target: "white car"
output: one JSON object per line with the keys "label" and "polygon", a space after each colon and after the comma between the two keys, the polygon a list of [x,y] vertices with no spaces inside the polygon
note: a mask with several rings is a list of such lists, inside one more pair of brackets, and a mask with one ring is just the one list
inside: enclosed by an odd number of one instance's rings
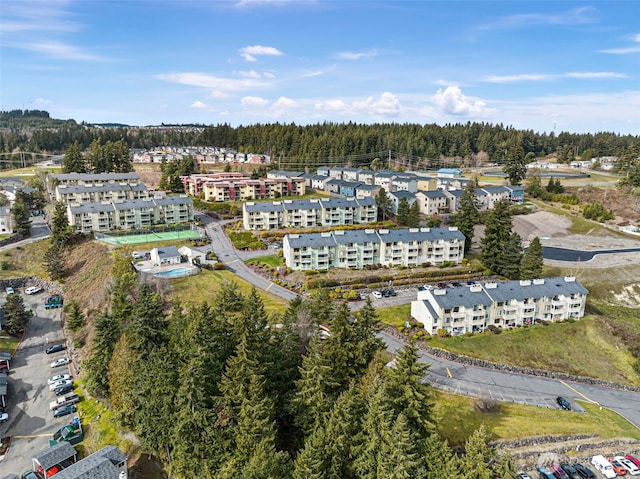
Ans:
{"label": "white car", "polygon": [[34,286],[33,287],[29,287],[25,289],[25,293],[29,295],[35,294],[41,292],[42,290],[42,288]]}
{"label": "white car", "polygon": [[51,363],[51,368],[54,368],[69,364],[69,359],[65,357],[64,357],[56,360]]}
{"label": "white car", "polygon": [[59,381],[58,381],[49,385],[50,389],[50,391],[54,391],[56,388],[64,386],[71,385],[73,381],[69,380],[61,380]]}
{"label": "white car", "polygon": [[381,292],[379,291],[374,291],[373,290],[372,295],[375,299],[381,299],[383,296]]}
{"label": "white car", "polygon": [[68,374],[61,374],[52,377],[49,379],[48,380],[48,384],[50,385],[59,381],[66,380],[70,380],[71,378],[72,377]]}
{"label": "white car", "polygon": [[635,464],[631,461],[622,456],[615,456],[614,459],[620,463],[627,471],[630,475],[640,475],[640,468]]}
{"label": "white car", "polygon": [[10,294],[14,294],[15,292],[13,288],[11,287],[6,287],[5,290],[8,295]]}
{"label": "white car", "polygon": [[8,413],[0,413],[0,423],[4,423],[4,422],[8,421],[9,417]]}

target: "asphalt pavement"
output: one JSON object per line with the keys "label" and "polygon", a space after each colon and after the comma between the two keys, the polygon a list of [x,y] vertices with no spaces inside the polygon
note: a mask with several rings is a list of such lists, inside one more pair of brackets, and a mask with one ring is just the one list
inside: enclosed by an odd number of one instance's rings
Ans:
{"label": "asphalt pavement", "polygon": [[576,250],[565,248],[547,246],[543,246],[542,253],[544,259],[575,262],[585,261],[589,261],[597,255],[603,254],[632,253],[640,252],[640,248],[613,249],[601,250]]}

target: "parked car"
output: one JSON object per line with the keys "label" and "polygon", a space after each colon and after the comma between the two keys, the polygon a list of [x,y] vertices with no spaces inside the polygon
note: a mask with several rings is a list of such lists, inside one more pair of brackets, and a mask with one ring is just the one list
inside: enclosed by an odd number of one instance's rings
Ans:
{"label": "parked car", "polygon": [[26,471],[21,475],[21,479],[39,479],[35,472],[31,471]]}
{"label": "parked car", "polygon": [[42,288],[34,286],[33,287],[29,287],[25,288],[25,293],[28,295],[32,295],[38,293],[42,291]]}
{"label": "parked car", "polygon": [[451,283],[451,286],[454,287],[460,287],[463,285],[460,282],[456,281],[455,281]]}
{"label": "parked car", "polygon": [[63,406],[54,410],[52,415],[56,418],[68,415],[77,412],[77,407],[74,405],[70,405],[66,406]]}
{"label": "parked car", "polygon": [[556,398],[556,401],[561,408],[565,410],[570,411],[571,409],[570,403],[564,398],[560,396]]}
{"label": "parked car", "polygon": [[615,456],[614,459],[624,467],[630,475],[640,475],[640,468],[633,462],[625,457],[621,456]]}
{"label": "parked car", "polygon": [[640,469],[640,459],[637,458],[631,455],[626,455],[625,458],[633,463]]}
{"label": "parked car", "polygon": [[532,479],[530,475],[524,472],[517,472],[519,479]]}
{"label": "parked car", "polygon": [[551,470],[545,467],[540,467],[536,469],[540,477],[540,479],[556,479]]}
{"label": "parked car", "polygon": [[8,421],[9,417],[8,413],[0,413],[0,423],[4,423],[4,422]]}
{"label": "parked car", "polygon": [[5,290],[7,294],[14,294],[15,292],[13,288],[11,287],[6,287]]}
{"label": "parked car", "polygon": [[50,403],[50,410],[56,409],[62,406],[74,404],[80,401],[80,397],[76,394],[70,394],[59,398],[55,400]]}
{"label": "parked car", "polygon": [[70,393],[73,391],[73,387],[72,383],[67,385],[61,386],[55,389],[54,392],[55,395],[58,396]]}
{"label": "parked car", "polygon": [[50,385],[50,391],[53,391],[58,388],[64,386],[73,384],[71,380],[60,380]]}
{"label": "parked car", "polygon": [[381,299],[383,296],[381,292],[379,291],[374,291],[373,290],[372,295],[375,299]]}
{"label": "parked car", "polygon": [[59,381],[64,380],[70,380],[71,378],[72,377],[68,374],[59,374],[61,375],[56,375],[48,379],[48,384],[50,385]]}
{"label": "parked car", "polygon": [[604,456],[600,455],[594,455],[591,460],[591,464],[607,478],[610,479],[617,477],[617,475],[613,468],[613,466]]}
{"label": "parked car", "polygon": [[560,479],[569,479],[569,477],[565,471],[557,464],[553,464],[549,467],[552,472],[555,478]]}
{"label": "parked car", "polygon": [[394,289],[390,289],[388,290],[391,297],[392,295],[393,297],[397,296],[397,294],[395,290]]}
{"label": "parked car", "polygon": [[444,282],[440,282],[437,284],[438,288],[443,289],[447,287],[447,283]]}
{"label": "parked car", "polygon": [[65,357],[57,359],[51,363],[51,368],[56,368],[61,366],[66,365],[69,363],[69,359]]}
{"label": "parked car", "polygon": [[609,457],[607,459],[611,464],[615,473],[619,476],[623,476],[627,474],[627,470],[620,462],[613,458]]}
{"label": "parked car", "polygon": [[573,466],[577,471],[580,476],[584,479],[596,479],[596,477],[593,471],[580,463],[574,463]]}
{"label": "parked car", "polygon": [[50,354],[62,351],[66,349],[66,347],[63,343],[59,343],[50,346],[45,350],[46,354]]}
{"label": "parked car", "polygon": [[565,463],[561,463],[560,466],[565,472],[569,477],[571,479],[580,479],[581,476],[575,468],[569,464]]}

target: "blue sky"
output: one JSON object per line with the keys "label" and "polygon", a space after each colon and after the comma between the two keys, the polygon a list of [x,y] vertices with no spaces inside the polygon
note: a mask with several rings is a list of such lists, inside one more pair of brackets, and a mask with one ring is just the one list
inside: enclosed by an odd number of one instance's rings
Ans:
{"label": "blue sky", "polygon": [[543,132],[595,133],[601,131],[640,135],[640,2],[634,1],[466,1],[333,1],[241,0],[237,1],[185,0],[50,0],[42,1],[2,0],[0,7],[0,109],[43,109],[56,118],[93,122],[116,122],[138,125],[169,123],[229,124],[233,126],[275,122],[303,124],[326,122],[447,124],[480,121]]}

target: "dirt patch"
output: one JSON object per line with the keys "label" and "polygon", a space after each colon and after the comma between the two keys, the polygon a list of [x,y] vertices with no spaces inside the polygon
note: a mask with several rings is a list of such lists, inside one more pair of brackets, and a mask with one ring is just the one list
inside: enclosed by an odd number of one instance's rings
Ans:
{"label": "dirt patch", "polygon": [[513,217],[513,230],[527,243],[537,237],[541,238],[546,237],[562,237],[570,235],[569,229],[572,225],[571,219],[561,215],[543,211],[539,211],[525,215],[518,215]]}
{"label": "dirt patch", "polygon": [[158,189],[160,180],[162,176],[162,174],[159,169],[141,168],[135,168],[135,172],[139,174],[142,183],[143,183],[150,189]]}
{"label": "dirt patch", "polygon": [[640,197],[631,195],[629,189],[613,188],[597,188],[590,186],[566,189],[567,193],[575,193],[582,203],[593,203],[597,202],[603,204],[607,210],[612,210],[615,215],[617,221],[629,221],[636,222],[640,221]]}

